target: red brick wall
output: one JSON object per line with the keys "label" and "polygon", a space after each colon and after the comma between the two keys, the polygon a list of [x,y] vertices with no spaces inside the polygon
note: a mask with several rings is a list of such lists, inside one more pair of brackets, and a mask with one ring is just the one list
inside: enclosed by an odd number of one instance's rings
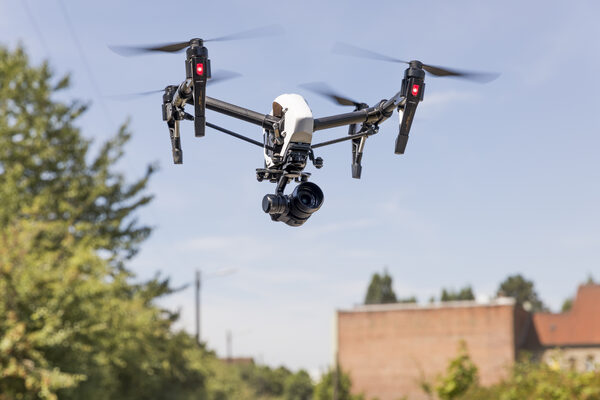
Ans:
{"label": "red brick wall", "polygon": [[377,311],[338,311],[337,322],[338,355],[341,367],[351,375],[354,393],[364,393],[368,399],[376,397],[380,400],[396,400],[406,395],[412,400],[428,398],[419,386],[423,379],[433,382],[436,376],[444,371],[450,359],[456,356],[459,340],[465,340],[470,356],[479,368],[480,382],[485,385],[498,381],[507,373],[506,367],[514,362],[515,354],[514,331],[514,305],[476,305],[470,302],[468,306],[462,305],[443,307],[411,308],[376,306]]}

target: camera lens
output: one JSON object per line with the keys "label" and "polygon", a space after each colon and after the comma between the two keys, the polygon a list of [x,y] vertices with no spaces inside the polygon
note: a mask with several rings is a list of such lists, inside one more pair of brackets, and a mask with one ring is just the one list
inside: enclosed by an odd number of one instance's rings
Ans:
{"label": "camera lens", "polygon": [[309,182],[303,182],[295,188],[291,195],[290,204],[291,204],[290,213],[299,219],[306,219],[320,208],[323,202],[324,196],[322,191],[316,184]]}
{"label": "camera lens", "polygon": [[308,193],[302,193],[300,196],[300,200],[304,205],[308,206],[312,203],[313,199]]}
{"label": "camera lens", "polygon": [[264,196],[262,203],[262,208],[265,213],[273,214],[277,214],[284,213],[287,207],[287,202],[285,197],[281,195],[268,194]]}

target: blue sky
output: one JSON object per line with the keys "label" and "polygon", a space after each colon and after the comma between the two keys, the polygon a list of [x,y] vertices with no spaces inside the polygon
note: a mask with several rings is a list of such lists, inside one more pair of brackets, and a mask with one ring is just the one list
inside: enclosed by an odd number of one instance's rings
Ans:
{"label": "blue sky", "polygon": [[[161,167],[149,187],[157,199],[140,214],[141,220],[157,228],[131,266],[141,279],[159,272],[178,285],[192,281],[196,267],[209,274],[222,268],[237,268],[237,273],[205,281],[203,293],[203,336],[210,346],[224,355],[226,330],[232,330],[234,355],[253,356],[266,363],[316,371],[331,362],[333,311],[362,301],[371,273],[388,268],[399,296],[415,295],[423,302],[442,289],[472,285],[478,296],[491,296],[507,274],[521,273],[534,280],[540,296],[555,310],[590,273],[600,279],[600,164],[597,153],[600,143],[598,23],[600,7],[595,1],[557,2],[406,1],[358,2],[179,1],[176,7],[155,0],[142,2],[63,0],[97,85],[95,89],[70,35],[58,1],[27,0],[33,23],[22,2],[0,1],[0,39],[5,46],[25,45],[35,63],[48,58],[57,74],[72,73],[73,86],[67,95],[91,101],[91,110],[79,121],[84,134],[99,143],[115,133],[117,125],[129,118],[134,137],[120,166],[131,178],[142,174],[147,164],[156,161]],[[273,192],[273,184],[256,182],[254,169],[262,166],[261,150],[208,129],[206,138],[194,139],[192,123],[182,125],[184,166],[173,166],[167,129],[160,117],[161,94],[128,102],[114,101],[102,96],[164,88],[184,79],[184,55],[166,53],[126,59],[109,51],[106,45],[159,43],[222,35],[273,23],[284,25],[287,34],[279,37],[209,45],[212,68],[239,71],[244,77],[210,87],[208,95],[267,114],[273,99],[284,92],[305,95],[316,117],[347,111],[299,88],[298,84],[324,80],[341,93],[372,104],[396,93],[401,84],[403,66],[330,54],[334,42],[343,41],[403,59],[417,59],[436,65],[502,73],[500,79],[485,85],[428,76],[424,102],[419,107],[405,156],[393,154],[398,117],[390,118],[366,144],[361,181],[350,177],[350,144],[344,143],[317,151],[325,161],[324,169],[307,168],[326,195],[323,207],[300,229],[273,222],[261,211],[262,195]],[[164,305],[182,310],[181,327],[193,330],[193,294],[190,288],[165,300]],[[207,120],[261,140],[259,128],[210,112]],[[314,142],[346,134],[345,128],[316,132]]]}

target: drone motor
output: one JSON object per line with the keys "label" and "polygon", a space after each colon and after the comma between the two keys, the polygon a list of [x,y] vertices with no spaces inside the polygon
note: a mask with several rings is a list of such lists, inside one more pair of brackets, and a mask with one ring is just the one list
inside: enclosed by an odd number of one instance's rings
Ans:
{"label": "drone motor", "polygon": [[192,96],[194,107],[194,125],[196,138],[205,136],[205,125],[206,121],[205,114],[205,107],[206,87],[207,81],[211,76],[210,60],[208,58],[208,52],[201,39],[192,39],[186,53],[186,78],[192,80],[193,84]]}

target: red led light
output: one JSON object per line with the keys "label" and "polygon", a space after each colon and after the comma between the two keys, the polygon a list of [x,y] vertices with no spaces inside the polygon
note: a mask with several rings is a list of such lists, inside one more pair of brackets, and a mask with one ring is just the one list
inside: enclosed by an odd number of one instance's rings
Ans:
{"label": "red led light", "polygon": [[411,91],[412,95],[416,97],[418,95],[420,87],[418,84],[413,84],[412,89]]}
{"label": "red led light", "polygon": [[197,63],[196,67],[196,71],[197,75],[203,75],[204,71],[204,67],[203,63]]}

